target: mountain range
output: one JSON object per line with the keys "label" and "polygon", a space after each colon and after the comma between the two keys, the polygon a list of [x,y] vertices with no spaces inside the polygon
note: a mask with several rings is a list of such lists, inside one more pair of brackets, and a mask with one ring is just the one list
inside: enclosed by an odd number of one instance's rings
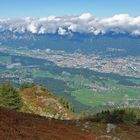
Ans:
{"label": "mountain range", "polygon": [[[115,35],[111,32],[105,35],[96,35],[96,36],[90,33],[72,33],[72,35],[65,35],[63,36],[56,33],[54,34],[34,34],[29,32],[23,33],[14,33],[10,31],[2,31],[4,32],[0,32],[0,41],[2,45],[5,45],[18,48],[19,47],[27,47],[33,49],[46,49],[59,50],[69,52],[74,52],[79,51],[83,53],[89,54],[93,53],[108,54],[116,56],[125,56],[130,55],[135,56],[139,55],[140,49],[140,40],[138,36],[131,36],[128,34],[117,34]],[[118,49],[119,51],[110,52],[109,49]]]}

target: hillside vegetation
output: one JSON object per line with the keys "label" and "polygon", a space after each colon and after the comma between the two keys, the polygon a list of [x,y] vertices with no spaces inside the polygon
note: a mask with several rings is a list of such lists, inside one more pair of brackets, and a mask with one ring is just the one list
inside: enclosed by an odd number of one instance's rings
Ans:
{"label": "hillside vegetation", "polygon": [[[0,107],[8,108],[23,112],[35,114],[42,116],[58,119],[64,120],[75,119],[77,118],[74,112],[73,113],[74,110],[71,104],[65,98],[60,96],[60,97],[55,96],[51,93],[45,88],[41,86],[34,84],[25,84],[20,86],[20,88],[16,88],[15,86],[8,82],[7,82],[0,84]],[[99,113],[90,112],[89,114],[86,114],[78,115],[82,118],[91,120],[95,122],[108,123],[114,123],[135,124],[140,124],[140,109],[114,109],[116,110],[111,110],[103,111]],[[93,113],[94,115],[90,115]]]}
{"label": "hillside vegetation", "polygon": [[0,139],[3,140],[95,140],[95,139],[92,134],[91,134],[84,132],[81,131],[71,124],[72,125],[69,125],[64,121],[52,119],[48,119],[44,117],[41,117],[37,115],[30,114],[24,113],[20,113],[13,110],[8,109],[4,109],[0,108]]}
{"label": "hillside vegetation", "polygon": [[17,110],[18,111],[30,113],[34,114],[38,114],[38,115],[52,118],[59,119],[70,119],[74,118],[73,108],[72,106],[65,98],[61,97],[57,97],[50,93],[47,89],[37,85],[33,84],[22,85],[18,90],[13,84],[7,82],[0,85],[0,107],[8,108]]}
{"label": "hillside vegetation", "polygon": [[40,117],[40,116],[27,113],[23,113],[17,112],[13,110],[0,108],[0,138],[4,140],[6,139],[15,140],[15,139],[22,140],[28,139],[29,140],[46,140],[44,139],[51,140],[140,140],[140,126],[138,125],[117,124],[108,134],[107,129],[108,124],[104,123],[96,122],[94,122],[90,120],[64,120],[52,119],[44,117]]}
{"label": "hillside vegetation", "polygon": [[[78,118],[73,111],[73,107],[65,98],[61,97],[56,97],[45,88],[41,86],[33,84],[28,84],[20,86],[20,88],[17,88],[13,85],[7,82],[0,85],[0,135],[2,139],[31,139],[33,140],[38,139],[61,140],[65,139],[70,140],[91,140],[106,139],[111,138],[109,139],[130,140],[140,140],[140,109],[119,109],[103,111],[99,113],[90,112],[90,114],[81,114]],[[109,133],[107,131],[108,126],[114,126]],[[3,109],[7,107],[9,109]],[[43,115],[45,117],[39,117]],[[90,115],[93,113],[94,115]]]}
{"label": "hillside vegetation", "polygon": [[94,122],[107,123],[124,124],[131,125],[129,124],[140,125],[140,109],[134,108],[125,108],[123,109],[116,109],[103,111],[99,113],[97,113],[93,115],[88,114],[87,116],[87,113],[84,119],[86,120],[89,120]]}
{"label": "hillside vegetation", "polygon": [[9,108],[17,110],[20,110],[23,104],[22,103],[22,98],[20,96],[18,91],[12,84],[8,83],[4,83],[0,85],[0,106],[2,107]]}

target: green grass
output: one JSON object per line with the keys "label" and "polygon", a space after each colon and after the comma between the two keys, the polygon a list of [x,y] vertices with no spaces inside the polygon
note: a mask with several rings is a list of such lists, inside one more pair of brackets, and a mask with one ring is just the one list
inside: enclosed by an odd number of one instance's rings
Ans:
{"label": "green grass", "polygon": [[136,84],[139,84],[140,86],[140,79],[127,79],[130,81]]}
{"label": "green grass", "polygon": [[50,73],[51,72],[45,71],[35,71],[37,72],[32,72],[32,76],[35,78],[41,78],[44,77],[42,78],[46,77],[51,78],[55,76]]}
{"label": "green grass", "polygon": [[[78,84],[75,84],[76,86],[75,90],[71,93],[72,97],[73,95],[77,101],[85,105],[87,105],[93,107],[105,104],[106,103],[109,101],[113,101],[115,103],[119,103],[125,100],[125,95],[128,95],[128,97],[133,98],[135,98],[140,97],[140,93],[138,88],[126,86],[117,84],[118,81],[113,80],[109,79],[108,79],[105,84],[101,83],[106,81],[105,80],[95,81],[95,83],[99,86],[103,86],[103,85],[112,87],[112,90],[106,91],[92,91],[91,89],[83,88],[82,85],[78,86]],[[90,80],[86,79],[86,80],[84,79],[82,83],[93,83]],[[75,79],[76,82],[80,81],[78,76],[78,78],[77,80]],[[76,76],[75,78],[77,78]]]}
{"label": "green grass", "polygon": [[110,92],[96,92],[89,89],[80,89],[82,90],[77,90],[72,92],[72,96],[74,96],[76,100],[85,105],[87,105],[93,107],[100,105],[102,105],[108,102],[109,101],[119,102],[122,101],[122,98],[120,94],[115,94],[115,91],[114,93],[112,92],[108,93]]}

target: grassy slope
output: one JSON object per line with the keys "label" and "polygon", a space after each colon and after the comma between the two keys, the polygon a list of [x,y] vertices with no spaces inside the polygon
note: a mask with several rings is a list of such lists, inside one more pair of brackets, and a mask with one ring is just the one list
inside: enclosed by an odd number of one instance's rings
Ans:
{"label": "grassy slope", "polygon": [[58,99],[58,97],[53,96],[49,91],[39,86],[35,86],[27,88],[26,88],[19,91],[20,93],[20,95],[23,101],[23,107],[21,109],[22,112],[26,112],[36,114],[43,116],[59,119],[70,119],[74,118],[74,114],[69,110],[65,107],[64,106]]}

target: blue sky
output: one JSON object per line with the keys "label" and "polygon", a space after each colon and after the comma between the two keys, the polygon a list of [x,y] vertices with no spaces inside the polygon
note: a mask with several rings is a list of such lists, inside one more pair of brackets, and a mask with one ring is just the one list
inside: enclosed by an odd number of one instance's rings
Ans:
{"label": "blue sky", "polygon": [[30,17],[44,17],[52,15],[58,16],[71,15],[77,15],[88,12],[96,16],[97,17],[107,17],[115,15],[115,14],[126,13],[132,16],[139,16],[140,14],[140,0],[68,0],[70,1],[66,0],[0,0],[0,18],[20,18],[29,16]]}

